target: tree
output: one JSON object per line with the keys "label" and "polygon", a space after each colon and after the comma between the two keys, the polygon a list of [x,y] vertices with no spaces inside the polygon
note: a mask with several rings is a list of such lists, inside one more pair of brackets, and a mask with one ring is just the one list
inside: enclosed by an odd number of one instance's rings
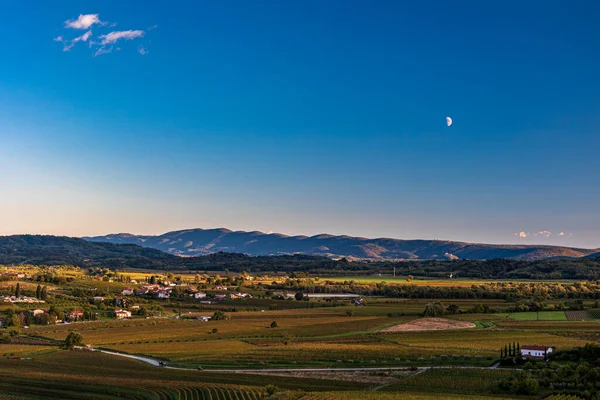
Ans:
{"label": "tree", "polygon": [[459,306],[455,304],[450,304],[446,309],[446,314],[450,315],[455,314],[457,314],[459,311]]}
{"label": "tree", "polygon": [[279,391],[278,387],[271,384],[270,384],[265,387],[265,390],[268,396],[272,396],[278,392]]}
{"label": "tree", "polygon": [[154,284],[152,285],[156,284],[156,277],[153,275],[150,279],[150,284]]}
{"label": "tree", "polygon": [[15,293],[15,297],[21,297],[21,290],[20,283],[17,283],[16,286]]}
{"label": "tree", "polygon": [[229,317],[224,311],[220,310],[216,310],[213,315],[212,319],[215,320],[228,320],[229,318]]}
{"label": "tree", "polygon": [[412,275],[408,275],[407,279],[405,280],[408,282],[412,282],[414,280],[414,276]]}
{"label": "tree", "polygon": [[347,309],[346,311],[346,315],[349,317],[353,317],[355,313],[354,310],[350,309]]}
{"label": "tree", "polygon": [[301,292],[297,292],[295,295],[295,299],[298,301],[302,301],[304,298],[304,294]]}
{"label": "tree", "polygon": [[36,288],[36,297],[37,299],[41,299],[41,286],[39,283]]}
{"label": "tree", "polygon": [[423,315],[425,317],[436,317],[443,316],[445,312],[443,305],[439,302],[436,302],[432,303],[428,303],[425,308]]}
{"label": "tree", "polygon": [[277,328],[278,326],[277,322],[275,321],[273,321],[270,325],[271,328]]}
{"label": "tree", "polygon": [[47,287],[45,286],[43,287],[42,287],[40,296],[41,300],[46,301],[48,299],[47,292]]}
{"label": "tree", "polygon": [[64,343],[64,347],[67,349],[72,349],[76,346],[80,346],[83,345],[83,339],[82,335],[78,332],[73,331],[69,333],[65,339]]}

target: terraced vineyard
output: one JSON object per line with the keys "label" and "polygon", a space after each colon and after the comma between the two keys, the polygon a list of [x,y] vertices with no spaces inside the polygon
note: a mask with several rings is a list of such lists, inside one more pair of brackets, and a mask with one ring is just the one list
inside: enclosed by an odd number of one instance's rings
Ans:
{"label": "terraced vineyard", "polygon": [[[479,395],[467,395],[445,394],[436,393],[434,398],[431,394],[411,393],[396,393],[370,392],[339,392],[335,393],[314,393],[295,398],[298,400],[430,400],[433,398],[441,400],[507,400],[510,398],[502,397]],[[293,400],[293,397],[288,398]]]}
{"label": "terraced vineyard", "polygon": [[585,320],[590,319],[590,312],[586,311],[566,311],[565,313],[567,317],[568,320]]}
{"label": "terraced vineyard", "polygon": [[164,388],[158,388],[150,390],[153,399],[162,400],[261,400],[265,399],[265,395],[264,391],[260,391],[253,389],[243,389],[220,386],[207,386],[203,387]]}

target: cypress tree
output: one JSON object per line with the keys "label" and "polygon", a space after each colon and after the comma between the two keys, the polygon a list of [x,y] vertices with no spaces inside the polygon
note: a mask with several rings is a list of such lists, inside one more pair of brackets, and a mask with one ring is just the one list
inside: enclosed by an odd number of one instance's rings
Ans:
{"label": "cypress tree", "polygon": [[17,283],[15,291],[15,295],[16,297],[20,297],[21,296],[21,292],[20,283]]}
{"label": "cypress tree", "polygon": [[40,296],[41,300],[46,301],[47,299],[47,287],[45,286],[41,288],[41,291]]}
{"label": "cypress tree", "polygon": [[41,299],[41,287],[38,283],[36,290],[36,297],[37,299]]}
{"label": "cypress tree", "polygon": [[506,358],[509,354],[508,347],[506,344],[504,349],[505,355]]}

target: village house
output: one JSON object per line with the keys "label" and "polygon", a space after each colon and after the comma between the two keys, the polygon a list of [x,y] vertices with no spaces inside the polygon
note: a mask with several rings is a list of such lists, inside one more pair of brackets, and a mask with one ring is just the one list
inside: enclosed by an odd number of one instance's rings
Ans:
{"label": "village house", "polygon": [[230,294],[229,295],[230,299],[236,299],[247,298],[251,298],[252,296],[247,293],[235,292]]}
{"label": "village house", "polygon": [[34,316],[36,316],[44,314],[46,311],[42,309],[33,309],[35,310],[31,310],[31,314]]}
{"label": "village house", "polygon": [[156,296],[159,298],[164,299],[166,299],[170,297],[170,295],[169,291],[165,290],[160,290],[156,292]]}
{"label": "village house", "polygon": [[195,299],[201,299],[206,298],[206,293],[204,292],[196,292],[198,293],[194,293],[193,295]]}
{"label": "village house", "polygon": [[118,320],[119,319],[131,318],[132,315],[130,311],[119,309],[117,309],[113,312],[115,312],[115,316]]}
{"label": "village house", "polygon": [[523,358],[545,358],[547,354],[552,353],[552,347],[547,346],[531,345],[525,345],[521,347],[521,354]]}
{"label": "village house", "polygon": [[225,300],[227,296],[226,294],[217,294],[214,296],[216,300]]}
{"label": "village house", "polygon": [[101,296],[94,296],[93,299],[94,302],[98,302],[106,300],[105,299],[105,297]]}
{"label": "village house", "polygon": [[213,290],[228,290],[228,287],[220,285],[218,285],[214,287]]}
{"label": "village house", "polygon": [[121,294],[124,296],[129,296],[134,294],[134,289],[132,288],[126,288],[122,290]]}
{"label": "village house", "polygon": [[71,321],[76,321],[82,318],[83,318],[83,312],[79,310],[74,310],[68,314],[68,319]]}

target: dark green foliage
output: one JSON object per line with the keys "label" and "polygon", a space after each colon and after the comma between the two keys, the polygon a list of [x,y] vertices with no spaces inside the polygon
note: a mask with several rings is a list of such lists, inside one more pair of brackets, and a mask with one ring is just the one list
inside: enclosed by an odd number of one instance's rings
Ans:
{"label": "dark green foliage", "polygon": [[64,343],[64,347],[67,349],[71,349],[75,347],[76,346],[82,346],[83,344],[83,339],[82,335],[78,332],[73,331],[69,333],[65,339]]}
{"label": "dark green foliage", "polygon": [[216,310],[213,315],[212,319],[215,320],[228,320],[229,318],[229,317],[224,311],[220,310]]}
{"label": "dark green foliage", "polygon": [[529,374],[522,371],[518,371],[518,372],[514,374],[503,380],[500,384],[500,388],[504,390],[515,394],[522,395],[531,395],[536,394],[539,390],[539,385],[538,381]]}
{"label": "dark green foliage", "polygon": [[426,304],[425,311],[424,309],[423,316],[426,317],[439,317],[444,315],[445,314],[445,310],[443,304],[439,302],[433,302],[435,303],[430,303]]}

